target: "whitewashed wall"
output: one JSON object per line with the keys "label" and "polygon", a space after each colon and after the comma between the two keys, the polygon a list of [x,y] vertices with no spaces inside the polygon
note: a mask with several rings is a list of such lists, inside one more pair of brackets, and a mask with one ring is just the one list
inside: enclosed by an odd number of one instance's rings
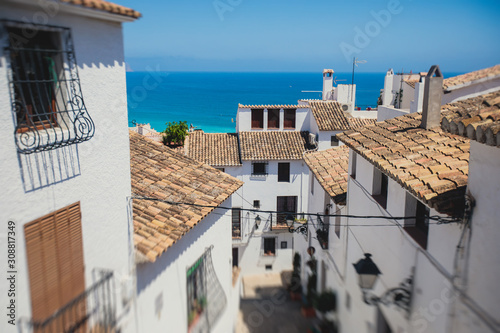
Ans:
{"label": "whitewashed wall", "polygon": [[461,87],[443,95],[442,103],[443,105],[451,102],[458,101],[474,97],[491,92],[498,90],[500,86],[500,77],[496,77],[492,78],[486,78],[478,80],[472,84],[468,84]]}
{"label": "whitewashed wall", "polygon": [[[62,5],[59,11],[46,23],[71,28],[84,100],[88,111],[96,126],[95,136],[88,142],[46,152],[29,155],[17,155],[14,139],[14,126],[8,86],[5,55],[0,55],[0,156],[0,167],[2,171],[0,200],[1,204],[0,217],[2,221],[14,220],[17,225],[17,265],[19,273],[17,283],[17,319],[31,317],[31,306],[24,237],[24,224],[80,200],[81,205],[86,286],[93,284],[92,272],[96,268],[112,269],[115,273],[117,304],[122,331],[135,331],[133,312],[127,307],[122,307],[120,286],[123,279],[131,278],[133,268],[132,259],[131,230],[127,221],[127,199],[130,195],[130,169],[125,72],[121,24],[64,13]],[[19,4],[1,2],[0,7],[0,18],[15,20],[32,20],[35,12],[42,11],[36,2],[32,8]],[[5,321],[1,321],[0,332],[10,332],[11,327],[4,327]],[[6,240],[6,228],[0,231],[2,245]]]}
{"label": "whitewashed wall", "polygon": [[264,109],[264,122],[263,129],[251,129],[251,108],[238,108],[237,114],[236,129],[237,132],[248,131],[279,131],[277,130],[286,131],[305,131],[309,130],[306,120],[309,109],[307,108],[296,108],[296,120],[295,129],[284,129],[283,125],[284,113],[283,109],[280,110],[280,125],[279,129],[268,129],[268,116],[267,109]]}
{"label": "whitewashed wall", "polygon": [[[138,332],[158,332],[164,330],[175,332],[187,332],[188,321],[187,304],[187,291],[186,272],[209,247],[213,246],[211,254],[215,272],[224,292],[227,302],[223,313],[212,332],[216,333],[232,332],[234,324],[233,310],[235,300],[234,293],[239,293],[238,289],[232,287],[231,232],[231,212],[227,210],[216,209],[185,235],[153,263],[137,264],[137,294]],[[220,205],[226,207],[231,207],[231,197]]]}

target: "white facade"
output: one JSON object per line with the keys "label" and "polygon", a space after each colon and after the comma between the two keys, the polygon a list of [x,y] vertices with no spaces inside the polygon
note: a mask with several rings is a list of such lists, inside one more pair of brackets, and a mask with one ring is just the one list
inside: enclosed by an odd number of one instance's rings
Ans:
{"label": "white facade", "polygon": [[[0,19],[27,21],[44,18],[47,24],[71,28],[84,102],[96,128],[94,137],[87,142],[28,155],[17,152],[14,137],[15,130],[9,90],[8,60],[5,53],[0,54],[0,143],[0,169],[2,173],[0,201],[2,208],[0,214],[2,221],[13,221],[16,225],[16,322],[18,326],[11,326],[3,319],[0,326],[1,332],[17,332],[20,325],[31,319],[31,302],[24,230],[24,225],[40,217],[77,202],[81,203],[81,218],[85,271],[85,285],[89,288],[95,281],[95,273],[101,269],[114,271],[115,289],[112,293],[116,300],[118,327],[123,332],[136,332],[132,299],[127,297],[122,301],[121,295],[130,295],[130,282],[134,274],[133,251],[127,213],[130,193],[129,143],[128,139],[125,70],[121,21],[129,21],[129,18],[85,9],[75,9],[75,6],[45,1],[29,3],[22,2],[1,2],[0,7]],[[7,227],[0,231],[1,244],[7,244]],[[1,279],[2,295],[6,295],[6,279]],[[6,261],[2,261],[2,270],[6,271]],[[2,39],[2,53],[7,41]]]}
{"label": "white facade", "polygon": [[[219,299],[225,299],[225,303],[218,319],[210,331],[216,333],[232,332],[239,305],[240,285],[239,281],[232,287],[231,232],[231,211],[217,208],[200,222],[162,255],[153,263],[148,263],[137,264],[137,296],[138,332],[156,332],[164,330],[175,332],[188,332],[187,277],[187,270],[211,247],[211,259],[216,277],[225,296],[219,295]],[[231,197],[220,205],[224,207],[231,207]],[[208,302],[207,308],[214,305]]]}
{"label": "white facade", "polygon": [[307,131],[308,129],[306,119],[308,116],[309,108],[307,108],[290,106],[290,109],[296,109],[295,128],[284,128],[284,109],[287,109],[287,107],[278,106],[274,107],[268,107],[271,109],[279,109],[279,128],[273,129],[268,128],[268,108],[256,106],[256,109],[264,108],[263,125],[263,129],[252,129],[251,123],[251,107],[244,107],[239,107],[238,109],[236,121],[236,132],[249,131]]}

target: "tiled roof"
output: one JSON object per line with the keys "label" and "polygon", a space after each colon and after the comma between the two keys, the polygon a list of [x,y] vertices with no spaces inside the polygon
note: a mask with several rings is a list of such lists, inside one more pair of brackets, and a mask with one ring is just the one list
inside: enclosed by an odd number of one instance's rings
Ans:
{"label": "tiled roof", "polygon": [[420,81],[418,80],[404,80],[404,82],[410,86],[410,87],[415,88],[416,83]]}
{"label": "tiled roof", "polygon": [[371,119],[355,118],[342,110],[341,103],[334,101],[310,101],[309,103],[313,115],[316,120],[320,131],[330,131],[354,129],[375,123],[376,119]]}
{"label": "tiled roof", "polygon": [[186,140],[186,154],[191,158],[213,166],[237,166],[241,165],[239,154],[238,137],[236,133],[205,133],[202,131],[196,131],[189,133],[189,134]]}
{"label": "tiled roof", "polygon": [[270,132],[240,132],[241,160],[287,160],[302,159],[303,154],[305,151],[314,148],[308,145],[308,132],[286,131],[274,131]]}
{"label": "tiled roof", "polygon": [[500,76],[500,64],[499,64],[492,67],[472,72],[457,76],[445,79],[443,83],[443,88],[446,90],[451,90],[465,86],[479,80],[484,79]]}
{"label": "tiled roof", "polygon": [[345,204],[347,187],[348,173],[349,147],[345,146],[342,146],[321,151],[309,152],[304,155],[304,159],[306,163],[315,176],[318,181],[324,189],[337,204]]}
{"label": "tiled roof", "polygon": [[248,108],[265,109],[263,108],[272,109],[282,109],[280,108],[287,109],[308,108],[310,107],[306,105],[248,105],[238,104],[238,107],[241,108]]}
{"label": "tiled roof", "polygon": [[[159,143],[150,140],[130,130],[132,194],[137,197],[145,197],[169,201],[212,206],[218,206],[243,184],[242,182],[205,164],[193,160]],[[214,208],[203,208],[184,204],[176,205],[163,202],[143,199],[133,199],[134,243],[137,251],[149,261],[153,262],[174,243],[178,240],[210,213]]]}
{"label": "tiled roof", "polygon": [[405,188],[423,202],[440,212],[454,216],[458,216],[463,213],[464,195],[468,177],[468,167],[470,143],[469,139],[444,132],[439,126],[428,130],[419,127],[422,116],[420,112],[407,115],[391,119],[368,126],[355,131],[351,130],[337,135],[343,142]]}
{"label": "tiled roof", "polygon": [[60,0],[61,2],[88,8],[105,11],[111,13],[115,14],[122,15],[134,18],[138,18],[142,16],[139,12],[132,9],[117,4],[102,0]]}
{"label": "tiled roof", "polygon": [[469,99],[448,104],[443,107],[441,127],[446,131],[454,134],[458,134],[488,145],[500,147],[500,91],[495,92]]}

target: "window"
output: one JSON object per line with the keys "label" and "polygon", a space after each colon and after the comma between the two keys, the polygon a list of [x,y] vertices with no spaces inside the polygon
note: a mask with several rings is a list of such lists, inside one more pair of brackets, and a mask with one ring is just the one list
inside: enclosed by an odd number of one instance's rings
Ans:
{"label": "window", "polygon": [[265,270],[272,270],[272,265],[265,265]]}
{"label": "window", "polygon": [[262,109],[252,109],[251,112],[251,128],[254,129],[263,129],[263,116],[264,110]]}
{"label": "window", "polygon": [[252,175],[262,176],[267,175],[267,163],[265,162],[255,162],[253,163],[252,164]]}
{"label": "window", "polygon": [[[80,203],[78,202],[26,224],[24,227],[32,311],[32,321],[37,322],[43,322],[60,309],[85,291],[84,262],[81,223]],[[76,299],[75,313],[67,314],[57,317],[52,325],[61,328],[67,328],[76,325],[86,326],[87,315],[86,308],[87,301],[85,297]]]}
{"label": "window", "polygon": [[331,135],[331,144],[332,148],[334,146],[339,146],[339,141],[337,137],[335,136],[337,135],[333,135],[332,137]]}
{"label": "window", "polygon": [[268,109],[268,129],[279,129],[279,120],[280,110],[278,109]]}
{"label": "window", "polygon": [[297,196],[278,196],[277,199],[277,225],[281,225],[286,226],[286,217],[289,213],[293,213],[293,214],[297,213]]}
{"label": "window", "polygon": [[239,208],[232,208],[232,237],[235,238],[241,238],[241,209]]}
{"label": "window", "polygon": [[260,200],[254,200],[253,202],[253,206],[254,208],[259,209],[260,207]]}
{"label": "window", "polygon": [[237,247],[233,248],[232,249],[232,263],[233,267],[238,267],[239,261],[239,252]]}
{"label": "window", "polygon": [[[335,217],[335,232],[338,238],[339,237],[340,239],[341,222],[341,217],[338,215],[336,216]],[[341,214],[341,212],[339,209],[336,213],[336,214]]]}
{"label": "window", "polygon": [[9,57],[11,73],[10,82],[13,110],[16,114],[15,121],[16,132],[15,137],[18,151],[22,153],[31,153],[60,147],[89,140],[94,135],[94,125],[87,113],[81,91],[76,62],[69,29],[30,24],[29,26],[16,22],[5,21],[0,28],[5,30],[8,35],[9,44],[6,48]]}
{"label": "window", "polygon": [[197,322],[197,320],[204,311],[207,305],[207,291],[205,271],[205,255],[202,255],[187,271],[187,290],[188,322],[188,327],[194,326]]}
{"label": "window", "polygon": [[373,198],[378,202],[381,207],[385,209],[387,205],[388,185],[388,176],[384,174],[380,171],[374,167],[373,180]]}
{"label": "window", "polygon": [[430,214],[430,209],[425,205],[419,201],[415,199],[413,199],[415,206],[416,204],[415,213],[416,219],[413,221],[406,220],[404,229],[423,249],[427,249],[427,243],[429,227],[428,226],[427,219]]}
{"label": "window", "polygon": [[296,125],[296,110],[294,109],[285,109],[284,112],[284,128],[290,129],[294,129]]}
{"label": "window", "polygon": [[281,244],[281,249],[287,249],[287,241],[282,241]]}
{"label": "window", "polygon": [[350,177],[354,179],[356,178],[357,158],[357,154],[355,151],[351,150],[350,151],[351,156],[350,167]]}
{"label": "window", "polygon": [[290,182],[290,163],[286,162],[287,163],[278,163],[278,182]]}
{"label": "window", "polygon": [[276,254],[276,238],[272,237],[274,238],[265,238],[263,239],[264,243],[264,255],[273,256]]}

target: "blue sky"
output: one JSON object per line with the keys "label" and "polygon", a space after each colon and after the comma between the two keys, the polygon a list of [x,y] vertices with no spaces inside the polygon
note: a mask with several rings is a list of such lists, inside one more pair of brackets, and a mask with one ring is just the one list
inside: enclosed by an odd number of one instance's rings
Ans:
{"label": "blue sky", "polygon": [[357,70],[365,72],[384,72],[389,68],[406,71],[426,71],[432,64],[438,64],[444,72],[466,72],[492,66],[500,62],[500,0],[475,1],[461,0],[360,0],[356,1],[320,0],[197,0],[146,1],[117,0],[119,4],[133,8],[141,12],[143,17],[132,23],[124,23],[125,57],[131,69],[137,71],[144,70],[148,67],[168,71],[207,71],[316,72],[326,68],[332,68],[337,72],[349,72],[352,68],[352,56],[366,61]]}

